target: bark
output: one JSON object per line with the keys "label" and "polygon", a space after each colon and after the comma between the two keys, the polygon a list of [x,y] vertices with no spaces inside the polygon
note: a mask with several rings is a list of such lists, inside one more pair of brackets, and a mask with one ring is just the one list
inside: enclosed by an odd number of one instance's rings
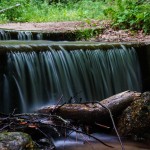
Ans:
{"label": "bark", "polygon": [[100,102],[96,102],[77,104],[65,104],[61,106],[51,105],[52,106],[42,107],[42,108],[38,110],[38,112],[43,113],[48,113],[46,114],[54,113],[66,119],[70,119],[72,120],[81,122],[87,124],[99,123],[107,125],[110,125],[111,119],[110,120],[110,115],[107,109],[103,107],[98,103],[100,103],[106,107],[110,110],[114,118],[118,117],[123,111],[125,109],[134,101],[140,98],[141,94],[141,93],[136,92],[132,91],[126,91],[121,93],[120,93],[103,100]]}

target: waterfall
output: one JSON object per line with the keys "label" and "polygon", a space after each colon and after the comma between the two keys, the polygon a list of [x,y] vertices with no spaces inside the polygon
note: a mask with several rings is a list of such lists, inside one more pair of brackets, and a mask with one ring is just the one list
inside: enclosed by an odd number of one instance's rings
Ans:
{"label": "waterfall", "polygon": [[0,40],[15,40],[13,39],[18,40],[42,40],[43,38],[43,33],[39,32],[22,31],[9,30],[7,31],[0,29]]}
{"label": "waterfall", "polygon": [[[18,107],[19,111],[26,112],[31,108],[35,106],[39,106],[49,104],[53,104],[57,103],[58,99],[63,95],[62,103],[66,102],[70,103],[69,99],[73,96],[72,102],[78,103],[82,98],[82,101],[93,101],[97,100],[99,101],[112,95],[126,90],[132,90],[141,91],[141,83],[140,70],[136,52],[134,48],[126,48],[123,46],[120,48],[115,48],[107,50],[96,49],[94,50],[84,50],[80,49],[67,51],[62,47],[58,50],[56,50],[51,47],[45,52],[11,52],[7,53],[7,71],[4,77],[4,88],[3,101],[7,100],[7,103],[11,105],[10,109],[5,107],[9,105],[5,105],[2,111],[11,110]],[[9,90],[5,90],[6,86]],[[9,96],[5,95],[9,92]]]}
{"label": "waterfall", "polygon": [[11,38],[10,33],[6,31],[2,30],[0,30],[0,40],[10,40]]}
{"label": "waterfall", "polygon": [[33,38],[33,36],[31,32],[24,31],[20,31],[19,33],[18,31],[18,40],[32,40]]}

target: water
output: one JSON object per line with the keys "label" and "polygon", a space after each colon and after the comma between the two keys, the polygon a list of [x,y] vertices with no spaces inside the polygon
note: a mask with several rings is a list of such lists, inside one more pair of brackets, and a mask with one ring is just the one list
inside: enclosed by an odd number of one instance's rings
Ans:
{"label": "water", "polygon": [[6,31],[0,29],[0,40],[10,40],[11,38],[10,33]]}
{"label": "water", "polygon": [[33,36],[31,32],[24,31],[20,31],[19,33],[18,31],[18,40],[32,40],[33,38]]}
{"label": "water", "polygon": [[[61,150],[113,150],[121,150],[121,146],[119,142],[117,137],[113,135],[109,135],[101,133],[92,134],[96,137],[102,141],[106,144],[110,145],[108,146],[113,146],[113,148],[108,147],[104,145],[103,144],[98,142],[87,136],[81,134],[77,134],[73,132],[70,136],[61,140],[58,140],[53,143],[56,145],[56,149]],[[122,138],[122,143],[125,150],[149,150],[150,148],[150,147],[149,143],[130,141],[124,138]]]}
{"label": "water", "polygon": [[[29,40],[27,41],[31,40],[35,40],[34,39],[38,40],[42,40],[43,38],[43,34],[39,32],[38,34],[38,32],[36,33],[33,32],[33,33],[29,31],[16,31],[14,30],[10,31],[12,30],[8,31],[2,30],[0,28],[0,40],[15,40],[13,39],[22,40]],[[33,35],[34,33],[34,37]]]}
{"label": "water", "polygon": [[130,90],[141,91],[141,83],[140,70],[136,52],[132,47],[127,49],[123,46],[120,48],[115,48],[107,50],[102,50],[98,49],[92,50],[85,50],[79,49],[70,51],[66,51],[62,46],[59,50],[52,49],[50,45],[48,50],[44,52],[13,52],[7,53],[7,70],[3,78],[3,101],[5,107],[1,106],[2,111],[6,112],[10,112],[15,108],[22,112],[28,112],[31,108],[38,107],[44,105],[57,103],[58,99],[63,95],[62,103],[66,102],[70,103],[69,98],[73,97],[71,103],[76,102],[82,99],[82,101],[101,100],[108,97],[112,95],[126,90]]}

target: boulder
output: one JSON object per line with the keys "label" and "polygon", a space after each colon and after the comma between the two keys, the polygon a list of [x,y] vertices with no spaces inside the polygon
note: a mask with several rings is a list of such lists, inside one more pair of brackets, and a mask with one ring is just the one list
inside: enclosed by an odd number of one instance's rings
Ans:
{"label": "boulder", "polygon": [[119,116],[118,123],[118,130],[120,134],[120,135],[125,136],[133,137],[137,139],[141,139],[150,140],[150,92],[144,92],[139,99],[131,103],[131,105],[125,109],[120,117]]}
{"label": "boulder", "polygon": [[31,138],[28,134],[21,132],[1,132],[0,135],[0,150],[27,150],[31,149],[30,150],[34,149],[34,144]]}

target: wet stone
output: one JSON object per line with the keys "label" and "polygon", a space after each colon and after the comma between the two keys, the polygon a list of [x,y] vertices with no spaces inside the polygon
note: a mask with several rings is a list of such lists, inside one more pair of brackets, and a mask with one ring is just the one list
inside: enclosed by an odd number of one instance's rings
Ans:
{"label": "wet stone", "polygon": [[3,132],[1,133],[0,134],[0,150],[27,150],[31,149],[30,150],[34,149],[34,144],[31,138],[28,134],[20,132]]}
{"label": "wet stone", "polygon": [[150,92],[146,92],[142,94],[141,98],[135,101],[128,107],[127,107],[119,118],[118,125],[118,130],[120,134],[120,135],[125,136],[133,137],[135,141],[136,140],[150,140]]}

